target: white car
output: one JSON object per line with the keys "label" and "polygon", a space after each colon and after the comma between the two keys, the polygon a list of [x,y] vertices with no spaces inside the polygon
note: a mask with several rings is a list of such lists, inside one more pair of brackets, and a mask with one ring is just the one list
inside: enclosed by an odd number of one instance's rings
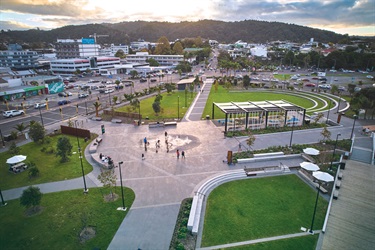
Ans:
{"label": "white car", "polygon": [[107,89],[103,92],[106,94],[114,92],[114,89],[110,88]]}
{"label": "white car", "polygon": [[46,103],[36,103],[34,106],[35,109],[37,109],[41,108],[46,107]]}
{"label": "white car", "polygon": [[3,116],[7,118],[15,116],[22,115],[24,114],[24,111],[22,110],[10,110],[8,111],[3,111]]}
{"label": "white car", "polygon": [[369,79],[373,79],[374,77],[371,75],[370,75],[365,76]]}
{"label": "white car", "polygon": [[86,93],[82,93],[78,95],[78,98],[85,98],[89,96],[90,95]]}

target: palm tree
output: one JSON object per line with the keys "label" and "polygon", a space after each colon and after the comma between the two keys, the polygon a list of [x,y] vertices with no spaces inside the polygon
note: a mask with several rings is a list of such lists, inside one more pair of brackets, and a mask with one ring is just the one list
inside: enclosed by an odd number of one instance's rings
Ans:
{"label": "palm tree", "polygon": [[101,105],[101,103],[97,101],[94,103],[93,104],[95,108],[96,116],[97,117],[99,117],[99,108]]}
{"label": "palm tree", "polygon": [[120,91],[120,90],[119,86],[121,82],[118,80],[115,81],[115,82],[117,90]]}
{"label": "palm tree", "polygon": [[21,133],[22,136],[23,134],[23,132],[30,126],[28,125],[24,125],[22,121],[21,123],[16,125],[14,128]]}

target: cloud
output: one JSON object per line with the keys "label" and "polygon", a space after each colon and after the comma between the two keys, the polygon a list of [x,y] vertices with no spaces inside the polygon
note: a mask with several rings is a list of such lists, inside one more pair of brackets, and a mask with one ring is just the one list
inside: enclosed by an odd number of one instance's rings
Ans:
{"label": "cloud", "polygon": [[0,21],[0,30],[26,30],[36,28],[22,23],[14,21]]}

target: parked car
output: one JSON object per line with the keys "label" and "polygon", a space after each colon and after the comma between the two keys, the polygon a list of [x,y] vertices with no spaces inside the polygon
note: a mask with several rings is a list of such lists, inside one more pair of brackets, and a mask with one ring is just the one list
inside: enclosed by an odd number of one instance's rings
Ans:
{"label": "parked car", "polygon": [[158,80],[153,78],[149,81],[154,82],[156,82]]}
{"label": "parked car", "polygon": [[72,85],[66,85],[65,88],[67,89],[71,89],[75,87]]}
{"label": "parked car", "polygon": [[90,95],[86,93],[82,93],[78,95],[78,98],[85,98],[89,96]]}
{"label": "parked car", "polygon": [[59,92],[58,95],[60,97],[67,97],[68,96],[67,93],[63,92]]}
{"label": "parked car", "polygon": [[72,96],[72,93],[70,92],[64,92],[68,95],[66,96]]}
{"label": "parked car", "polygon": [[69,103],[71,103],[71,101],[67,100],[60,100],[58,103],[58,105],[62,106],[60,105],[65,105]]}
{"label": "parked car", "polygon": [[369,79],[373,79],[374,77],[371,75],[370,75],[365,76]]}
{"label": "parked car", "polygon": [[323,84],[318,86],[320,87],[318,88],[325,89],[331,89],[331,85],[329,84]]}
{"label": "parked car", "polygon": [[22,110],[10,110],[8,111],[3,111],[3,116],[7,118],[15,116],[22,115],[24,114],[24,111]]}
{"label": "parked car", "polygon": [[339,89],[337,90],[342,91],[346,91],[346,88],[342,86],[341,86],[337,88]]}
{"label": "parked car", "polygon": [[359,87],[355,87],[354,90],[356,92],[358,92],[362,89]]}
{"label": "parked car", "polygon": [[114,89],[110,88],[107,89],[103,92],[106,94],[114,92]]}
{"label": "parked car", "polygon": [[41,108],[46,107],[46,103],[36,103],[34,106],[35,109],[37,109]]}
{"label": "parked car", "polygon": [[141,78],[140,80],[141,84],[142,82],[146,82],[148,81],[144,78]]}
{"label": "parked car", "polygon": [[315,87],[315,84],[313,83],[306,83],[305,86],[308,87]]}

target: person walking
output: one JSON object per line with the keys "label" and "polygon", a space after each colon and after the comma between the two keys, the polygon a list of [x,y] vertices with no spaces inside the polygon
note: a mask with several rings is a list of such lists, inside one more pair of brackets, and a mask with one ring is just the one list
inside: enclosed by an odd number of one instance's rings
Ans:
{"label": "person walking", "polygon": [[166,138],[168,134],[166,130],[165,132],[165,136]]}
{"label": "person walking", "polygon": [[181,154],[182,158],[185,159],[185,151],[182,151]]}
{"label": "person walking", "polygon": [[176,150],[177,159],[179,159],[180,153],[178,149],[177,152]]}
{"label": "person walking", "polygon": [[145,157],[143,153],[142,154],[142,160],[145,160]]}

